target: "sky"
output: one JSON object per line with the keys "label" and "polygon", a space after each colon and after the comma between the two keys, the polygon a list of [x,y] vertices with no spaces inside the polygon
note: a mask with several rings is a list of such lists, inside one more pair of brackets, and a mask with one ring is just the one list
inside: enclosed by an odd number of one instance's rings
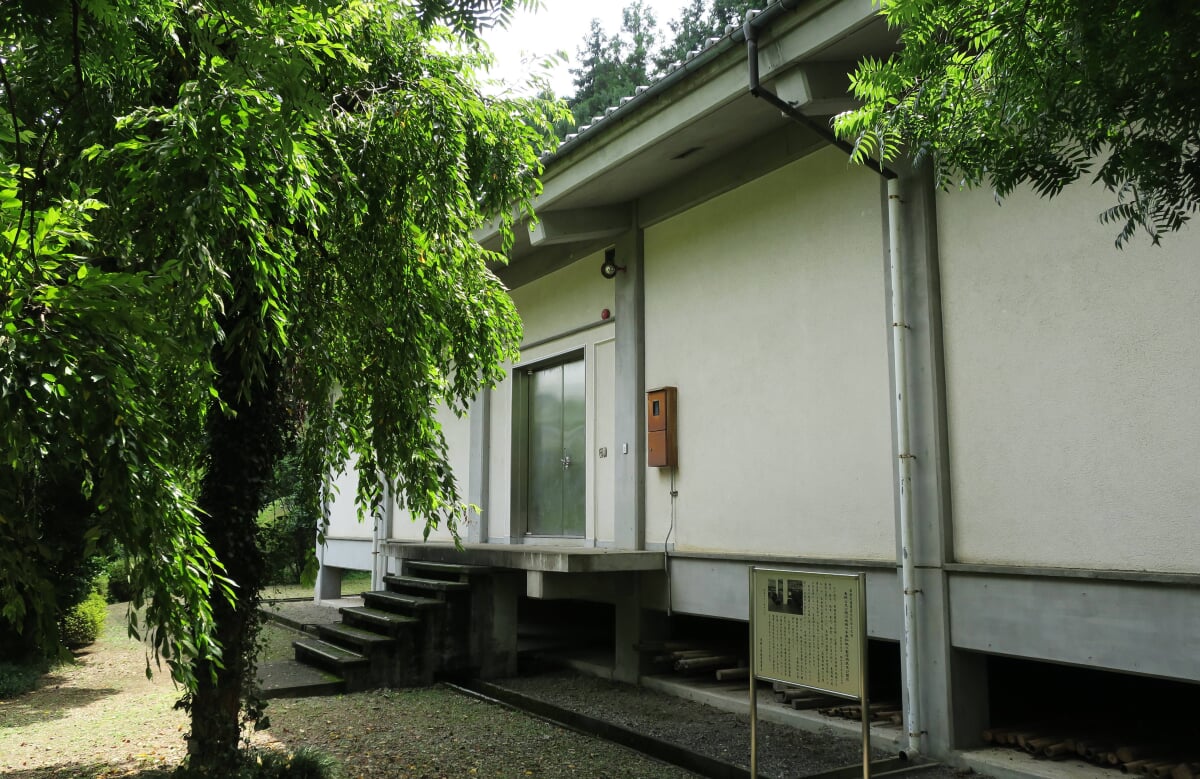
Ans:
{"label": "sky", "polygon": [[[593,18],[598,18],[609,35],[620,30],[621,12],[629,0],[542,0],[542,8],[535,13],[519,12],[508,29],[491,31],[484,36],[497,59],[491,75],[513,84],[525,81],[523,59],[540,59],[560,51],[566,54],[569,61],[554,68],[549,78],[556,95],[566,98],[574,92],[569,68],[575,67],[577,50],[588,32]],[[660,35],[669,34],[668,21],[676,17],[688,0],[648,0],[646,4],[654,10]]]}

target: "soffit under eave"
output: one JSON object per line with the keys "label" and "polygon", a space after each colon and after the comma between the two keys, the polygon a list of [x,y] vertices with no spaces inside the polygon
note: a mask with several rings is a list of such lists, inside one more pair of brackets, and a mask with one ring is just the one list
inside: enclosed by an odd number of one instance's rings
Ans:
{"label": "soffit under eave", "polygon": [[[543,178],[544,189],[534,205],[540,214],[567,209],[576,211],[629,204],[726,157],[779,126],[780,112],[748,94],[745,45],[726,39],[723,50],[695,72],[660,94],[612,115],[563,156],[551,159]],[[896,36],[876,14],[870,1],[845,0],[828,4],[799,22],[786,16],[764,36],[759,58],[765,85],[807,63],[850,61],[861,55],[884,56],[895,47]],[[520,228],[511,256],[515,260],[534,251],[526,228]],[[698,149],[680,159],[682,152]]]}

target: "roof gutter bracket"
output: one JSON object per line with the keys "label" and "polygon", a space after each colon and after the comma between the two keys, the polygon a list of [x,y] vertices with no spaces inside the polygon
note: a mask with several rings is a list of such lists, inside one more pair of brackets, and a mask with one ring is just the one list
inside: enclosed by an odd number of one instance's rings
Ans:
{"label": "roof gutter bracket", "polygon": [[[780,110],[785,116],[806,127],[824,141],[844,151],[849,155],[853,153],[853,146],[835,135],[829,126],[806,115],[795,106],[781,98],[761,83],[758,40],[761,32],[785,12],[795,11],[801,0],[780,0],[763,11],[749,13],[741,29],[746,43],[750,94],[765,101]],[[867,159],[862,163],[888,180],[897,178],[898,174],[875,159]]]}

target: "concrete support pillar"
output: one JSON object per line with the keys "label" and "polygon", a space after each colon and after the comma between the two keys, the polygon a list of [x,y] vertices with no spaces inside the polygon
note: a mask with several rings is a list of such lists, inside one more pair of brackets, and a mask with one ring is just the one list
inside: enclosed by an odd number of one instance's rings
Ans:
{"label": "concrete support pillar", "polygon": [[341,587],[344,570],[340,568],[329,567],[322,564],[319,569],[317,574],[314,601],[319,603],[324,600],[337,599],[341,597]]}
{"label": "concrete support pillar", "polygon": [[525,587],[525,571],[497,571],[472,582],[471,599],[471,645],[472,665],[478,668],[480,678],[502,678],[516,675],[518,659],[518,604]]}
{"label": "concrete support pillar", "polygon": [[[928,165],[921,169],[900,168],[900,249],[903,259],[903,280],[908,322],[908,388],[897,388],[895,374],[891,375],[891,392],[907,391],[910,402],[910,451],[912,455],[912,503],[913,555],[915,566],[917,636],[915,642],[924,749],[931,756],[944,757],[950,750],[972,745],[984,728],[988,709],[984,659],[951,648],[948,579],[943,564],[954,561],[943,348],[935,199],[936,191]],[[883,214],[887,215],[887,184],[881,184]],[[907,655],[902,641],[902,668]],[[885,278],[889,258],[884,256]],[[897,540],[900,535],[897,509]]]}
{"label": "concrete support pillar", "polygon": [[614,542],[617,549],[640,550],[645,548],[644,506],[645,482],[645,373],[643,235],[638,225],[635,207],[632,229],[616,241],[616,264],[625,268],[615,277],[615,392],[614,399],[615,483],[614,506],[615,515]]}
{"label": "concrete support pillar", "polygon": [[640,642],[660,639],[666,636],[666,618],[663,612],[650,610],[643,607],[643,590],[649,590],[655,585],[654,578],[658,579],[657,584],[660,589],[663,585],[662,575],[656,572],[630,575],[615,588],[614,610],[615,624],[613,679],[636,685],[647,670],[643,654],[637,651],[636,646]]}

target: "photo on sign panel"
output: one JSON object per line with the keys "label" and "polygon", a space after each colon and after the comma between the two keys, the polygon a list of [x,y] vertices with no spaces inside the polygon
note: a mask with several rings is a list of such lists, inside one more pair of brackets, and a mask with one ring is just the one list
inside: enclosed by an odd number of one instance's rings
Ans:
{"label": "photo on sign panel", "polygon": [[781,611],[784,602],[785,594],[784,580],[773,578],[767,580],[767,589],[768,611]]}
{"label": "photo on sign panel", "polygon": [[804,613],[803,580],[785,579],[769,579],[767,585],[767,610],[770,612],[800,615]]}

